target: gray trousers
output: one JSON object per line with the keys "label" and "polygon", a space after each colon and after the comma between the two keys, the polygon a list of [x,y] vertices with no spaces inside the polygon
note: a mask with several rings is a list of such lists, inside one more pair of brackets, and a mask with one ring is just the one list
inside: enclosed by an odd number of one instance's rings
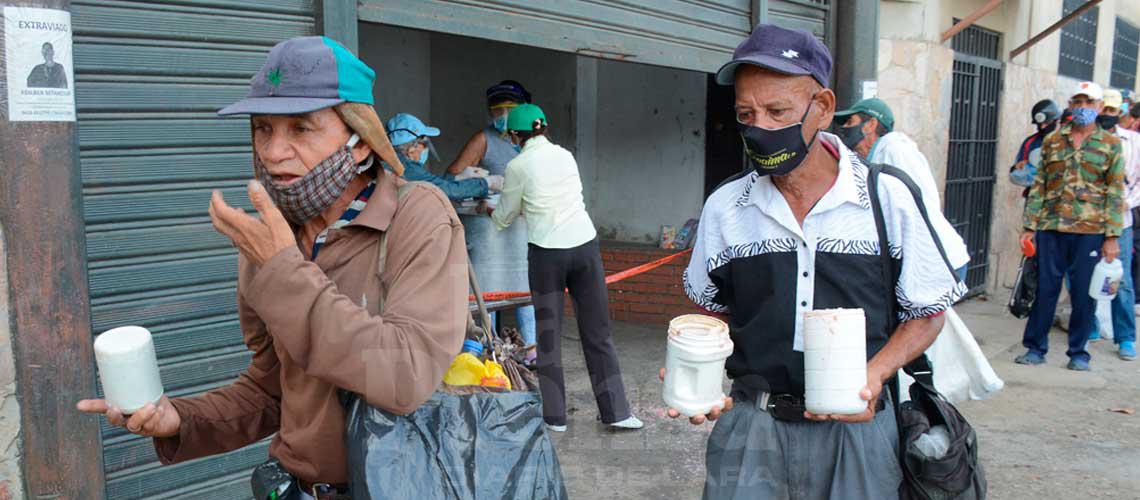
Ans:
{"label": "gray trousers", "polygon": [[792,500],[882,500],[897,499],[902,476],[898,456],[898,435],[892,406],[888,404],[871,422],[857,424],[778,421],[760,407],[755,401],[737,399],[733,408],[718,420],[709,438],[706,455],[707,473],[703,497],[707,499]]}
{"label": "gray trousers", "polygon": [[528,253],[530,287],[536,311],[537,355],[537,367],[545,423],[553,425],[566,425],[565,385],[562,365],[561,336],[566,289],[571,296],[588,373],[602,422],[608,424],[624,420],[631,415],[618,360],[611,334],[605,277],[598,241],[596,239],[578,247],[569,249],[547,249],[531,244]]}

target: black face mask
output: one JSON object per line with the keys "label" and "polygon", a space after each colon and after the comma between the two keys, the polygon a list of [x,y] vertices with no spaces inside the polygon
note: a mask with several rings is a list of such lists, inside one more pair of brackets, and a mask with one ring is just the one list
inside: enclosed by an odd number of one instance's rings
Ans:
{"label": "black face mask", "polygon": [[1039,132],[1044,133],[1050,133],[1056,130],[1058,126],[1058,119],[1048,123],[1044,125],[1039,125],[1038,128]]}
{"label": "black face mask", "polygon": [[811,107],[810,102],[799,122],[777,129],[769,129],[743,124],[737,124],[744,143],[745,153],[755,171],[761,176],[772,175],[780,176],[788,174],[802,163],[806,157],[810,147],[818,135],[818,129],[812,136],[811,140],[805,144],[802,134],[803,121]]}
{"label": "black face mask", "polygon": [[1099,126],[1103,129],[1111,131],[1116,127],[1119,121],[1120,117],[1102,114],[1097,116],[1096,120]]}
{"label": "black face mask", "polygon": [[838,128],[835,133],[846,146],[853,151],[854,151],[856,147],[865,137],[863,130],[862,124],[852,126]]}

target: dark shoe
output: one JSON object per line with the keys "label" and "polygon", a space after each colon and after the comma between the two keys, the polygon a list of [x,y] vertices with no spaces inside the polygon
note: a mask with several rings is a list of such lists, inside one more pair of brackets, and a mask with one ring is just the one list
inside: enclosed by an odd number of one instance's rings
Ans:
{"label": "dark shoe", "polygon": [[1039,365],[1045,363],[1045,358],[1043,355],[1030,351],[1015,358],[1015,363],[1025,365]]}
{"label": "dark shoe", "polygon": [[1067,367],[1069,370],[1078,371],[1090,371],[1091,369],[1089,361],[1083,360],[1073,359],[1068,363]]}

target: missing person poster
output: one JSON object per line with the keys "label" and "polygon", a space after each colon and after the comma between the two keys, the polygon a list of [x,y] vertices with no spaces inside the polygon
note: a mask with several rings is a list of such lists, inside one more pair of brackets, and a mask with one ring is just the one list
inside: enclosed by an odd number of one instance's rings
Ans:
{"label": "missing person poster", "polygon": [[7,6],[3,9],[8,98],[8,120],[13,121],[75,121],[74,72],[72,53],[72,37],[70,13],[62,10]]}

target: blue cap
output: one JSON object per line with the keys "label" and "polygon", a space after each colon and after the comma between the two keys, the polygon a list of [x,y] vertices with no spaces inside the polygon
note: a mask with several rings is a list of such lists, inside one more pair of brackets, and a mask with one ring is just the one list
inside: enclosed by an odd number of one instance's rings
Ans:
{"label": "blue cap", "polygon": [[218,111],[218,115],[257,114],[302,114],[334,106],[346,102],[373,104],[373,87],[376,73],[337,41],[321,36],[293,38],[279,43],[272,48],[264,65],[251,80],[249,93],[245,98]]}
{"label": "blue cap", "polygon": [[721,85],[733,85],[737,68],[743,64],[755,65],[780,73],[791,75],[810,75],[824,87],[829,87],[832,65],[832,58],[826,46],[809,31],[797,29],[789,29],[769,24],[759,24],[750,36],[736,48],[731,61],[720,68],[716,75],[716,82]]}
{"label": "blue cap", "polygon": [[477,356],[481,355],[484,349],[483,345],[479,341],[473,340],[464,340],[463,345],[462,352],[469,352]]}
{"label": "blue cap", "polygon": [[422,121],[413,115],[406,113],[399,113],[389,120],[386,126],[391,144],[397,146],[413,141],[422,136],[435,137],[440,135],[440,129],[428,126]]}

